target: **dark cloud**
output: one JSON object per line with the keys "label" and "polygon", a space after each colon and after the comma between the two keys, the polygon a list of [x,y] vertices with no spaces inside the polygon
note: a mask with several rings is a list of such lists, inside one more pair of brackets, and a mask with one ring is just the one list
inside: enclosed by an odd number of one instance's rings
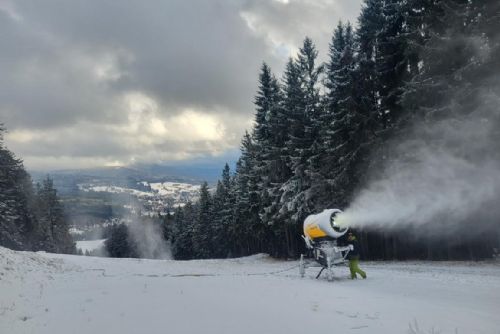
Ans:
{"label": "dark cloud", "polygon": [[[7,1],[0,3],[0,74],[0,120],[12,131],[6,142],[30,164],[30,157],[53,156],[80,157],[113,158],[117,160],[146,159],[155,152],[162,156],[162,150],[186,157],[204,150],[208,153],[237,147],[239,140],[253,113],[253,98],[257,84],[256,80],[261,62],[269,62],[277,74],[281,72],[287,57],[299,46],[305,34],[315,39],[321,52],[325,54],[332,29],[340,18],[354,19],[359,9],[360,0],[298,0],[289,2],[273,0],[189,0],[151,1],[25,0]],[[216,136],[199,124],[191,130],[185,122],[205,122],[203,115],[212,115],[208,123],[221,129],[221,136]],[[139,130],[129,131],[138,117],[131,117],[139,111],[151,110]],[[164,127],[169,129],[169,124],[176,124],[187,129],[181,138],[175,138],[173,130],[159,131]],[[151,137],[133,143],[139,132]],[[149,125],[157,129],[150,132]]]}
{"label": "dark cloud", "polygon": [[242,16],[252,26],[254,31],[265,38],[275,47],[281,45],[283,47],[281,55],[289,51],[295,52],[295,50],[289,50],[289,46],[299,47],[306,35],[312,38],[320,52],[320,58],[325,60],[332,33],[339,20],[355,23],[361,7],[361,0],[339,0],[298,0],[284,1],[252,0],[245,3],[242,12]]}

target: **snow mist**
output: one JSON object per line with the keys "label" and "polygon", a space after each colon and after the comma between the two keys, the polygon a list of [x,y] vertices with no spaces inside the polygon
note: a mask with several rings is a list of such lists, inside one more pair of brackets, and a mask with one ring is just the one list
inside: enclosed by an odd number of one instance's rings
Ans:
{"label": "snow mist", "polygon": [[[488,41],[485,36],[463,36],[459,31],[450,30],[447,37],[430,42],[429,47],[441,48],[444,40],[447,60],[441,64],[463,64],[450,70],[448,86],[443,82],[441,87],[449,86],[449,90],[439,98],[447,99],[438,102],[433,117],[418,119],[398,137],[386,146],[384,156],[376,158],[383,161],[380,167],[369,171],[369,180],[357,193],[337,222],[354,228],[386,231],[401,229],[423,236],[450,235],[467,235],[482,234],[490,231],[497,232],[500,228],[500,89],[499,64],[490,46],[498,45],[499,41]],[[442,79],[439,75],[424,82],[428,84]],[[426,68],[432,74],[432,68],[440,65],[430,63]],[[470,68],[473,72],[464,72],[462,68]],[[427,61],[442,61],[431,57]],[[474,69],[475,64],[486,64]]]}
{"label": "snow mist", "polygon": [[163,238],[162,235],[161,227],[151,219],[146,219],[139,217],[131,217],[131,222],[128,226],[129,232],[137,247],[137,250],[141,258],[156,259],[170,259],[172,258],[169,246]]}
{"label": "snow mist", "polygon": [[381,177],[373,180],[358,195],[339,219],[354,228],[378,228],[383,229],[405,227],[417,227],[425,232],[455,232],[466,220],[471,231],[481,228],[478,220],[484,221],[499,212],[498,203],[500,196],[500,163],[497,152],[499,148],[498,142],[492,142],[495,126],[483,118],[475,120],[448,120],[439,122],[427,127],[422,125],[414,132],[419,139],[407,140],[394,147],[393,156],[389,157]]}
{"label": "snow mist", "polygon": [[145,216],[141,213],[147,211],[139,201],[132,199],[129,203],[131,210],[128,215],[124,216],[123,219],[128,229],[129,236],[140,258],[153,259],[172,259],[170,244],[164,240],[162,228],[159,222],[160,218]]}
{"label": "snow mist", "polygon": [[[375,171],[367,185],[359,191],[337,222],[355,228],[375,230],[385,230],[404,229],[418,235],[475,235],[491,231],[497,231],[500,227],[500,101],[498,94],[499,90],[491,86],[491,90],[481,92],[480,103],[473,110],[458,113],[453,119],[445,119],[438,121],[422,121],[415,125],[404,134],[404,138],[397,138],[389,146],[388,154],[384,157],[382,171]],[[496,80],[496,87],[500,87]]]}

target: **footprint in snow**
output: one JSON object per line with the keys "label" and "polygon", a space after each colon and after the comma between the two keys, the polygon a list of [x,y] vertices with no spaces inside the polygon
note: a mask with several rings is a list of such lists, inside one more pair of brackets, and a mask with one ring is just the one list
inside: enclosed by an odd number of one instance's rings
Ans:
{"label": "footprint in snow", "polygon": [[359,329],[367,328],[370,326],[363,325],[361,326],[352,327],[350,328],[356,330]]}
{"label": "footprint in snow", "polygon": [[379,318],[379,314],[378,312],[372,315],[368,314],[365,314],[365,319],[372,320],[377,320]]}

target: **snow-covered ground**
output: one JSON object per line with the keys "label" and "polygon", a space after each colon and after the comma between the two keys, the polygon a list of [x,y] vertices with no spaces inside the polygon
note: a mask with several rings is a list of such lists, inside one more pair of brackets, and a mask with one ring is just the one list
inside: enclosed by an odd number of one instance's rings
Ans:
{"label": "snow-covered ground", "polygon": [[233,260],[171,261],[98,258],[11,251],[0,247],[0,333],[16,334],[35,333],[107,333],[174,333],[213,334],[232,333],[371,333],[500,333],[500,264],[494,263],[361,263],[369,276],[367,280],[349,280],[347,267],[338,268],[334,282],[314,278],[316,269],[309,269],[305,278],[298,277],[297,262],[277,261],[262,255]]}
{"label": "snow-covered ground", "polygon": [[104,243],[106,239],[99,239],[97,240],[92,240],[76,241],[76,248],[81,250],[84,254],[87,251],[91,252],[92,251],[100,249],[104,247]]}
{"label": "snow-covered ground", "polygon": [[143,197],[151,197],[152,195],[151,193],[134,189],[121,187],[117,186],[109,186],[87,185],[83,185],[79,184],[78,186],[80,190],[87,192],[90,191],[97,192],[118,193],[116,194],[124,193],[128,194],[133,195],[140,198]]}
{"label": "snow-covered ground", "polygon": [[168,196],[174,198],[181,199],[181,197],[194,196],[198,195],[201,187],[200,185],[196,185],[184,183],[174,182],[165,182],[161,183],[151,183],[150,186],[152,190],[163,196]]}
{"label": "snow-covered ground", "polygon": [[145,187],[149,186],[152,191],[143,191],[135,189],[111,185],[78,184],[79,189],[85,192],[102,192],[120,194],[128,194],[136,197],[140,199],[155,198],[157,197],[170,199],[177,204],[182,204],[188,201],[193,201],[198,198],[200,189],[201,186],[192,184],[175,182],[149,183],[144,181],[139,183]]}
{"label": "snow-covered ground", "polygon": [[[199,197],[199,193],[201,186],[193,184],[177,182],[168,182],[150,183],[142,181],[138,183],[141,190],[112,185],[102,185],[90,183],[78,184],[78,188],[84,192],[97,192],[113,194],[125,194],[136,198],[141,205],[140,212],[142,216],[148,216],[165,215],[168,211],[178,207],[182,207],[189,202],[195,202]],[[129,204],[124,204],[123,207],[135,215],[139,209]]]}

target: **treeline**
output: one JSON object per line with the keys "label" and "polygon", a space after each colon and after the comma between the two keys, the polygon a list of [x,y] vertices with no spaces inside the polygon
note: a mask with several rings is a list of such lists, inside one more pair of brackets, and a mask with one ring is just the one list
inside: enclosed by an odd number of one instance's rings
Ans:
{"label": "treeline", "polygon": [[[430,124],[438,120],[460,118],[475,112],[485,91],[498,98],[498,80],[500,57],[500,6],[498,0],[365,0],[355,29],[351,24],[340,22],[334,30],[325,64],[318,64],[318,53],[312,39],[306,38],[296,57],[289,59],[281,79],[277,78],[266,63],[262,65],[255,102],[256,110],[254,128],[242,138],[240,156],[233,176],[226,165],[214,194],[210,193],[206,184],[201,188],[200,201],[175,211],[171,234],[174,257],[181,259],[235,256],[263,252],[282,257],[295,257],[303,250],[302,223],[306,215],[328,208],[345,208],[373,170],[379,170],[389,155],[390,143],[417,121]],[[434,259],[477,258],[492,256],[492,247],[499,239],[493,233],[474,240],[453,241],[449,239],[414,240],[404,231],[382,234],[360,230],[365,257],[377,259],[414,258]],[[498,129],[499,120],[487,119]]]}
{"label": "treeline", "polygon": [[4,146],[3,139],[4,128],[0,125],[0,246],[6,247],[16,250],[23,250],[44,251],[58,253],[75,253],[75,246],[68,230],[68,226],[63,213],[63,209],[60,203],[52,181],[49,177],[34,186],[30,176],[25,170],[21,160],[15,157],[15,155]]}

